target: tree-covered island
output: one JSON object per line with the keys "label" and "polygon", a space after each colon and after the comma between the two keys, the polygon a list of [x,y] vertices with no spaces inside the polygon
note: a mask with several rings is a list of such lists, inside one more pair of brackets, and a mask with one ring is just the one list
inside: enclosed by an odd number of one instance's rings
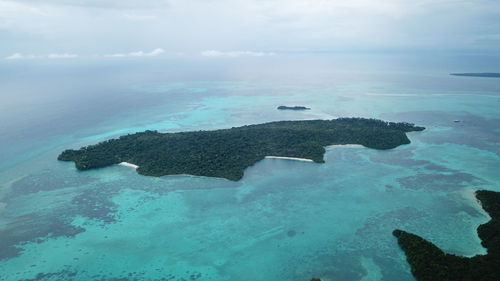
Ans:
{"label": "tree-covered island", "polygon": [[310,108],[303,106],[286,106],[282,105],[277,107],[278,110],[310,110]]}
{"label": "tree-covered island", "polygon": [[482,241],[481,243],[487,250],[487,255],[477,255],[471,258],[463,257],[445,253],[435,245],[416,235],[400,230],[394,230],[393,235],[397,237],[399,245],[404,251],[413,274],[418,281],[496,281],[500,280],[500,193],[498,192],[481,190],[476,192],[476,197],[481,203],[483,208],[491,217],[490,221],[479,226],[477,230],[479,236]]}
{"label": "tree-covered island", "polygon": [[310,159],[318,163],[324,162],[325,146],[340,144],[357,144],[376,149],[390,149],[410,142],[405,132],[425,130],[413,124],[389,122],[374,119],[352,118],[340,118],[331,120],[283,121],[218,130],[171,133],[160,133],[156,131],[147,131],[123,136],[75,150],[66,150],[58,156],[58,160],[67,161],[74,161],[77,169],[84,170],[99,168],[123,162],[133,163],[139,166],[137,172],[143,175],[156,176],[183,174],[224,178],[235,181],[241,179],[246,168],[268,156],[283,156]]}
{"label": "tree-covered island", "polygon": [[449,75],[456,76],[473,77],[493,78],[500,78],[500,73],[453,73]]}

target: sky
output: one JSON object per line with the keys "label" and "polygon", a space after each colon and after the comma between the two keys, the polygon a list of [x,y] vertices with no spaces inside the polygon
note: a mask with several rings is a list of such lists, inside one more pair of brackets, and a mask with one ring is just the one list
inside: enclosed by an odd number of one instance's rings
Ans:
{"label": "sky", "polygon": [[185,56],[224,57],[231,58],[246,56],[264,57],[284,53],[346,52],[437,51],[500,52],[500,0],[140,0],[0,0],[0,58],[7,60],[30,59],[67,59],[87,57],[108,57],[113,58],[138,57]]}

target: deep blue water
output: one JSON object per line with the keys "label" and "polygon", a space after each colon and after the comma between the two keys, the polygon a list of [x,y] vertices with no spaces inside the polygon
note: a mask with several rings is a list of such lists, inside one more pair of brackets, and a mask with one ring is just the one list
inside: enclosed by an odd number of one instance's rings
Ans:
{"label": "deep blue water", "polygon": [[[477,189],[500,190],[500,79],[448,76],[453,72],[498,72],[500,57],[467,55],[331,55],[321,54],[232,59],[94,60],[1,62],[0,68],[0,280],[108,280],[122,278],[145,280],[308,280],[313,276],[326,280],[413,280],[403,254],[390,232],[399,227],[423,236],[449,252],[469,256],[484,253],[475,229],[489,218],[473,198],[472,192]],[[272,159],[266,159],[247,169],[240,182],[191,176],[143,177],[128,167],[116,166],[84,172],[77,171],[72,164],[55,160],[59,152],[67,148],[75,148],[119,135],[149,129],[167,131],[208,130],[277,120],[328,119],[345,116],[373,117],[386,120],[414,122],[427,128],[424,132],[409,133],[411,144],[386,151],[346,146],[328,148],[324,164]],[[303,105],[313,108],[306,112],[285,112],[274,109],[280,104]]]}

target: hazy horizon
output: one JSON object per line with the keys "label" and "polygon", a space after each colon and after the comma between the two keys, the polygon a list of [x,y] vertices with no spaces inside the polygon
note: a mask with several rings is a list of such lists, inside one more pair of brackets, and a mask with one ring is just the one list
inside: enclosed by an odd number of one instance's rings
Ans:
{"label": "hazy horizon", "polygon": [[40,1],[23,0],[19,1],[0,0],[0,57],[4,59],[63,59],[109,57],[117,59],[128,57],[227,57],[231,58],[247,56],[260,57],[291,53],[346,52],[412,52],[417,53],[440,52],[473,53],[493,53],[500,48],[500,2],[491,0],[454,0],[440,1],[418,0],[414,1],[396,0],[373,1],[365,0],[337,0],[333,1],[319,0],[278,0],[274,1],[252,0],[213,0],[209,1],[189,0],[105,1],[44,0]]}

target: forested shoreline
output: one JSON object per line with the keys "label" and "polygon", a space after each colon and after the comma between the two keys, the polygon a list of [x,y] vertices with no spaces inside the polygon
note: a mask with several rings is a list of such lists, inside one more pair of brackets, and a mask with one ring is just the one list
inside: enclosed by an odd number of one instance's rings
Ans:
{"label": "forested shoreline", "polygon": [[487,250],[487,255],[477,255],[471,258],[463,257],[446,253],[430,242],[416,235],[400,230],[394,230],[393,235],[397,237],[400,247],[404,250],[412,272],[416,279],[420,281],[499,281],[500,275],[500,193],[491,191],[481,190],[476,192],[476,197],[481,203],[483,208],[491,217],[490,221],[479,226],[477,230],[481,243]]}
{"label": "forested shoreline", "polygon": [[355,118],[341,118],[331,120],[282,121],[210,131],[199,131],[172,133],[160,133],[156,131],[148,131],[126,135],[75,150],[66,150],[57,157],[60,161],[74,161],[77,169],[84,170],[104,167],[122,162],[129,162],[139,166],[137,172],[143,175],[158,176],[181,174],[224,178],[235,181],[241,179],[246,168],[270,155],[312,159],[316,163],[324,163],[325,146],[339,144],[357,144],[376,149],[390,149],[411,142],[406,135],[407,132],[424,130],[424,128],[408,123],[387,122],[375,119]]}

